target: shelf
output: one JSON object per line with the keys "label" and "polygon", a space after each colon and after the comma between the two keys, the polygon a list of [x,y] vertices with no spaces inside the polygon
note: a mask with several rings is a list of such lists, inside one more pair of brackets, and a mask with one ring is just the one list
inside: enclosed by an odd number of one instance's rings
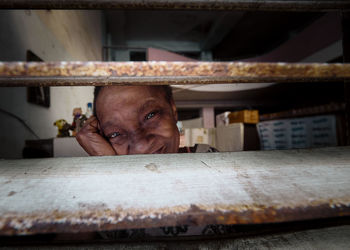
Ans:
{"label": "shelf", "polygon": [[337,81],[350,80],[350,64],[323,64],[269,63],[215,62],[45,62],[33,62],[29,63],[23,62],[0,62],[0,86],[75,86],[79,85],[83,86],[108,85],[140,85],[199,84],[242,83],[273,82],[303,82],[326,81]]}
{"label": "shelf", "polygon": [[150,1],[138,0],[64,0],[33,0],[29,1],[25,0],[9,0],[0,2],[0,8],[33,9],[172,9],[195,10],[242,10],[255,11],[259,10],[270,11],[331,11],[349,9],[350,5],[349,1],[331,0],[249,0],[154,0]]}
{"label": "shelf", "polygon": [[59,158],[19,160],[0,160],[0,235],[11,235],[57,232],[78,232],[132,228],[143,228],[179,225],[236,224],[253,224],[282,222],[350,215],[350,147],[337,147],[320,149],[273,151],[255,151],[223,153],[150,155],[117,156],[113,157]]}

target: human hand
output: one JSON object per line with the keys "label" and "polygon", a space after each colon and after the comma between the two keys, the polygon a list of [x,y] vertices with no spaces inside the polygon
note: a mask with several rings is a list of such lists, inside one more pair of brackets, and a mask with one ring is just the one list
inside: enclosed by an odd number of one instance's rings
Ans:
{"label": "human hand", "polygon": [[100,132],[99,123],[96,117],[95,116],[91,116],[85,123],[81,130],[80,130],[76,136],[76,138],[79,143],[88,154],[92,156],[97,156],[116,155],[116,153],[113,148],[106,139],[102,136]]}

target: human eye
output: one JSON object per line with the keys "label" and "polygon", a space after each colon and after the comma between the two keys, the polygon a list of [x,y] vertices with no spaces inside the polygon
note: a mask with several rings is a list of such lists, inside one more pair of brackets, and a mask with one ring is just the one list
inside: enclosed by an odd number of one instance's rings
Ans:
{"label": "human eye", "polygon": [[121,135],[119,132],[114,132],[108,135],[109,140],[110,139],[113,139]]}
{"label": "human eye", "polygon": [[145,116],[145,120],[149,120],[154,117],[157,113],[160,113],[157,111],[153,111],[149,113]]}

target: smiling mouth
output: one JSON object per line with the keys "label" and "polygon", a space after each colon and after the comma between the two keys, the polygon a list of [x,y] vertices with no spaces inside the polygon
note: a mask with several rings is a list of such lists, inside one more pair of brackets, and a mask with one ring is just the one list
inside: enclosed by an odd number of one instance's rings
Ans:
{"label": "smiling mouth", "polygon": [[152,154],[160,154],[164,153],[165,149],[165,146],[164,146],[160,148],[156,151],[152,152]]}

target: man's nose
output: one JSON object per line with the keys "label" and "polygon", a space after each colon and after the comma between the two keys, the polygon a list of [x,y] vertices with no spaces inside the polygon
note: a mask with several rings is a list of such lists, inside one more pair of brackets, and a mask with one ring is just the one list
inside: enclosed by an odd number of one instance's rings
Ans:
{"label": "man's nose", "polygon": [[151,153],[152,147],[154,140],[154,136],[146,133],[145,131],[140,131],[134,134],[132,139],[130,142],[130,149],[129,154],[147,154]]}

